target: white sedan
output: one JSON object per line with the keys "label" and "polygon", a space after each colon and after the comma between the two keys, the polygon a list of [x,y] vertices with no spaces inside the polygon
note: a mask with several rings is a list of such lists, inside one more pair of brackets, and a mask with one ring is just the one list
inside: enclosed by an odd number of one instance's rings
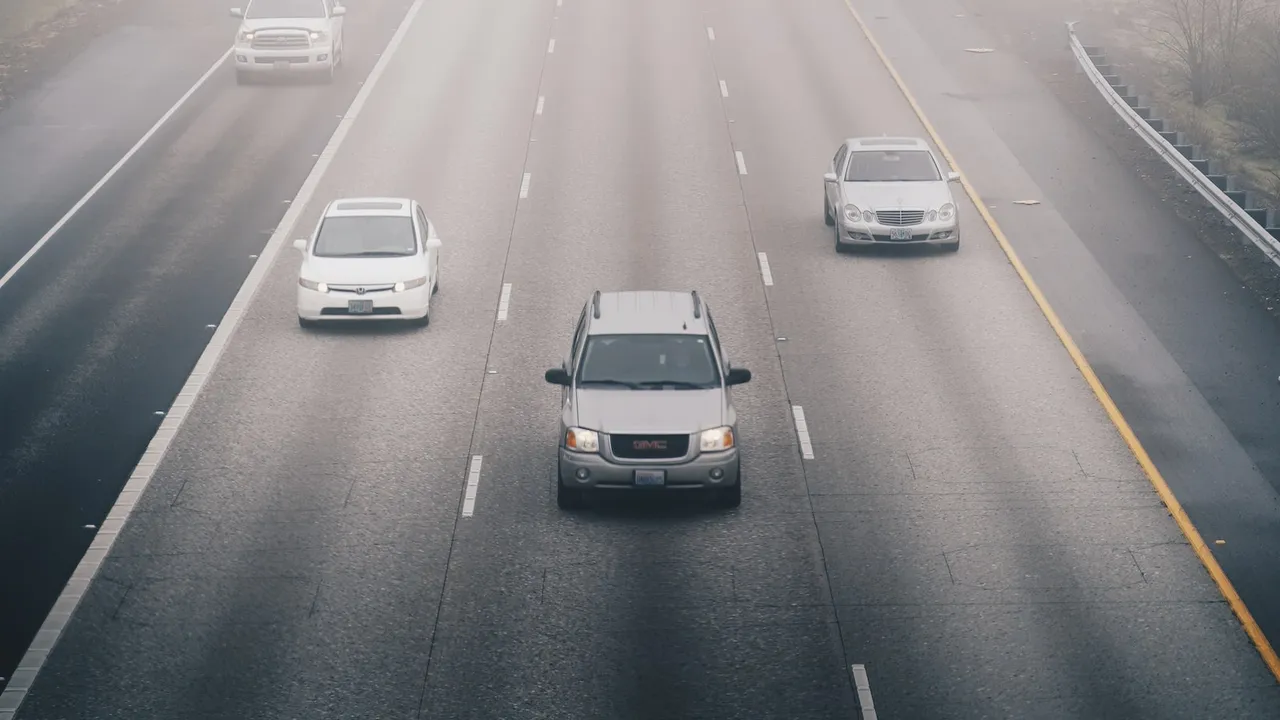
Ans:
{"label": "white sedan", "polygon": [[294,246],[304,254],[297,288],[297,314],[301,327],[310,327],[320,321],[348,321],[364,319],[410,319],[424,326],[429,323],[431,299],[438,290],[440,237],[418,202],[405,198],[365,198],[336,199],[326,207],[311,239],[294,240]]}

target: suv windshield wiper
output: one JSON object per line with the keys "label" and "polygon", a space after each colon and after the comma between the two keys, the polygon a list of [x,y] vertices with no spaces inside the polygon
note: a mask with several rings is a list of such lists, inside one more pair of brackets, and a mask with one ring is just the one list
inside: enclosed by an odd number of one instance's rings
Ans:
{"label": "suv windshield wiper", "polygon": [[612,385],[624,387],[631,389],[640,389],[641,385],[633,382],[613,379],[593,379],[589,380],[579,380],[579,385]]}
{"label": "suv windshield wiper", "polygon": [[670,380],[641,381],[633,384],[637,387],[642,388],[667,387],[666,386],[685,389],[706,389],[710,386],[704,383],[697,383],[686,381]]}

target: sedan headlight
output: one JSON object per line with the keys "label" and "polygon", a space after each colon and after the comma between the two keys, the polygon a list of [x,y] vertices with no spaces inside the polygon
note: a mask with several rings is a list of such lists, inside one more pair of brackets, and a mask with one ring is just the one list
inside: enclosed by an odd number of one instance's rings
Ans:
{"label": "sedan headlight", "polygon": [[733,429],[726,426],[702,431],[700,438],[700,448],[701,452],[714,452],[727,450],[733,448],[735,439]]}
{"label": "sedan headlight", "polygon": [[598,432],[575,427],[567,430],[565,435],[564,442],[566,449],[577,452],[588,453],[599,453],[599,437]]}
{"label": "sedan headlight", "polygon": [[402,282],[397,282],[393,288],[395,292],[403,292],[420,287],[426,284],[427,276],[422,277]]}
{"label": "sedan headlight", "polygon": [[862,219],[863,215],[862,211],[857,206],[850,204],[844,205],[844,214],[847,221],[852,222],[858,222]]}
{"label": "sedan headlight", "polygon": [[328,293],[328,287],[326,283],[309,280],[305,278],[299,277],[299,285],[307,289],[324,293]]}
{"label": "sedan headlight", "polygon": [[951,203],[945,203],[938,211],[937,219],[943,222],[947,222],[955,218],[956,206]]}

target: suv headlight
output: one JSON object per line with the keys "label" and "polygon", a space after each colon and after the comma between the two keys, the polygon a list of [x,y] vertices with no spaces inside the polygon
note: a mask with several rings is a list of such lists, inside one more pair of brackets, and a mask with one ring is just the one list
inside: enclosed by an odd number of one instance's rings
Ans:
{"label": "suv headlight", "polygon": [[326,37],[326,33],[319,31],[312,31],[310,34],[310,38],[312,42],[318,41],[323,41]]}
{"label": "suv headlight", "polygon": [[564,440],[564,445],[566,449],[577,452],[588,453],[599,453],[599,434],[595,431],[575,427],[567,429]]}
{"label": "suv headlight", "polygon": [[733,448],[735,440],[733,428],[726,426],[702,431],[700,438],[700,452],[714,452],[727,450]]}
{"label": "suv headlight", "polygon": [[317,291],[323,293],[328,293],[328,287],[326,283],[309,280],[305,278],[299,277],[299,285],[307,289]]}
{"label": "suv headlight", "polygon": [[250,31],[240,31],[238,38],[241,43],[248,43],[252,41],[254,37],[254,33]]}
{"label": "suv headlight", "polygon": [[956,205],[950,203],[946,203],[940,208],[939,208],[937,217],[939,221],[947,222],[955,218]]}
{"label": "suv headlight", "polygon": [[397,282],[393,288],[394,292],[403,292],[423,286],[427,280],[426,276],[402,282]]}

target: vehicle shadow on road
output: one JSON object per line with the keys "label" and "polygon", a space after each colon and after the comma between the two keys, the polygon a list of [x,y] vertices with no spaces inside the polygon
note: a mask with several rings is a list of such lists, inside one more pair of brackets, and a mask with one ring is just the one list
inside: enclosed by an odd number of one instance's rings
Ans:
{"label": "vehicle shadow on road", "polygon": [[607,493],[593,498],[586,509],[575,511],[576,515],[587,521],[604,521],[620,519],[657,521],[695,519],[732,513],[734,510],[716,506],[713,495],[695,491],[665,492],[628,492]]}

